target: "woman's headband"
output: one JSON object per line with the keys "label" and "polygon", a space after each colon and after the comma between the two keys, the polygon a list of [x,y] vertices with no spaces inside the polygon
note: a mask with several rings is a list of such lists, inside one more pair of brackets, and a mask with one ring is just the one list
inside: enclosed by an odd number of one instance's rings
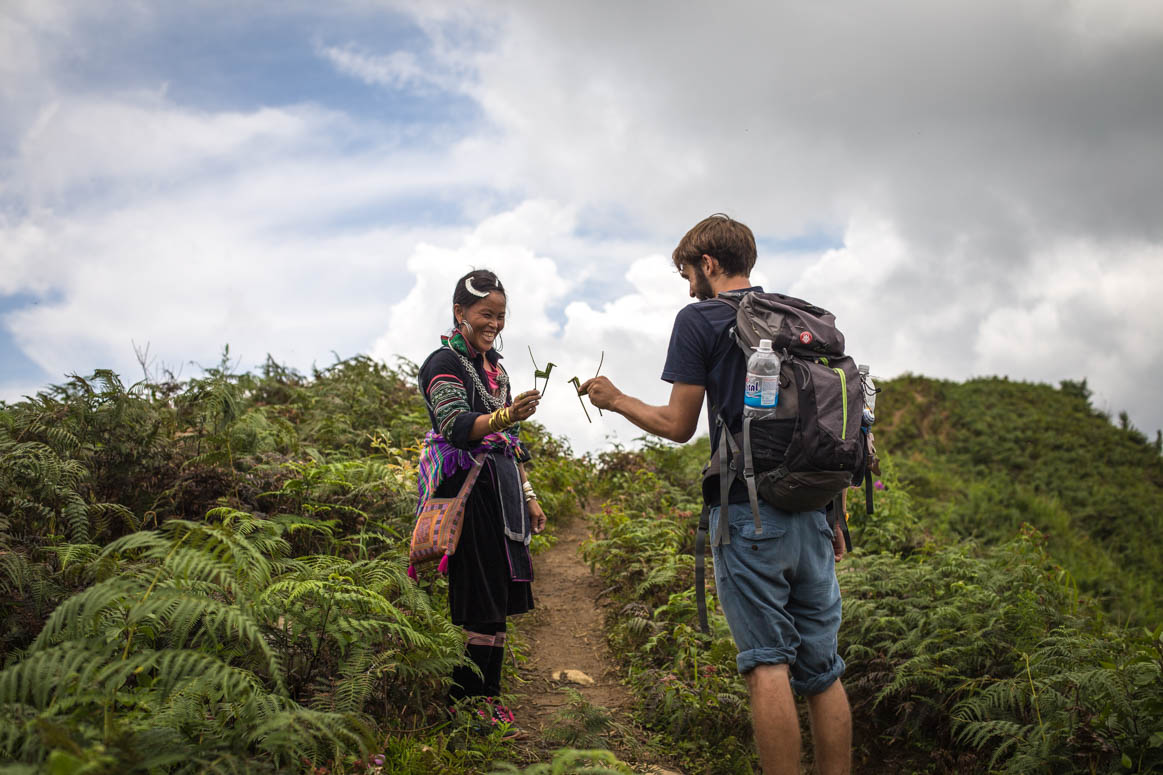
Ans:
{"label": "woman's headband", "polygon": [[466,290],[475,296],[482,298],[489,296],[489,291],[485,291],[483,292],[476,289],[472,284],[471,277],[467,277],[464,283]]}

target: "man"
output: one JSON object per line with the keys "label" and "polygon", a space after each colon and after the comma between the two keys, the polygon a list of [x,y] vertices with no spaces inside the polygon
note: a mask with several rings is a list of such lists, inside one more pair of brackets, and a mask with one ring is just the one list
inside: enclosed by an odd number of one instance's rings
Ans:
{"label": "man", "polygon": [[[817,769],[825,775],[849,773],[851,765],[851,714],[840,678],[845,664],[837,652],[837,633],[840,621],[840,594],[834,566],[844,553],[843,539],[830,527],[823,512],[786,513],[760,501],[763,534],[756,535],[746,488],[738,478],[731,488],[727,515],[722,515],[717,478],[703,488],[710,510],[710,535],[716,535],[718,520],[728,518],[731,542],[712,547],[718,596],[739,652],[736,662],[749,687],[756,741],[764,774],[799,775],[800,729],[792,690],[807,697]],[[673,385],[667,406],[651,406],[618,390],[607,377],[595,377],[581,386],[595,406],[621,414],[643,430],[680,443],[691,439],[696,429],[700,408],[707,395],[712,451],[719,443],[716,416],[720,411],[730,432],[741,432],[746,360],[730,333],[736,317],[735,308],[713,298],[724,291],[761,290],[748,280],[757,256],[753,234],[747,226],[719,213],[699,222],[682,239],[671,256],[681,276],[688,282],[690,296],[700,300],[677,313],[662,377]]]}

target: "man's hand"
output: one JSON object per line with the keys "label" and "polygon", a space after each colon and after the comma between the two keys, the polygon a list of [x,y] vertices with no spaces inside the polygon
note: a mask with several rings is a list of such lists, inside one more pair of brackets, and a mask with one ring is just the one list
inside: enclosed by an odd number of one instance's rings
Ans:
{"label": "man's hand", "polygon": [[601,409],[614,411],[645,431],[682,444],[692,437],[696,428],[705,390],[703,386],[678,383],[673,383],[668,404],[661,406],[652,406],[622,392],[606,377],[598,376],[580,385],[580,393],[589,395],[592,404]]}
{"label": "man's hand", "polygon": [[592,404],[600,409],[613,410],[613,405],[617,398],[623,395],[622,391],[615,387],[611,381],[605,376],[599,376],[588,380],[580,385],[580,393],[589,396]]}
{"label": "man's hand", "polygon": [[532,531],[535,534],[539,534],[544,530],[547,519],[543,510],[536,499],[532,499],[526,502],[531,521]]}
{"label": "man's hand", "polygon": [[[833,526],[833,540],[834,558],[837,563],[842,560],[846,552],[846,548],[841,522],[837,521]],[[844,520],[846,516],[840,515],[837,520]]]}

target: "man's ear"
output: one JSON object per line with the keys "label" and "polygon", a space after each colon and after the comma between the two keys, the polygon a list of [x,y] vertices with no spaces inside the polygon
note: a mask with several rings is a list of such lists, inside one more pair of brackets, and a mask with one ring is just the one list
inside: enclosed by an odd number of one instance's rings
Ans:
{"label": "man's ear", "polygon": [[717,258],[704,253],[701,257],[700,261],[700,265],[704,275],[708,277],[714,276],[717,272],[721,272],[721,266]]}

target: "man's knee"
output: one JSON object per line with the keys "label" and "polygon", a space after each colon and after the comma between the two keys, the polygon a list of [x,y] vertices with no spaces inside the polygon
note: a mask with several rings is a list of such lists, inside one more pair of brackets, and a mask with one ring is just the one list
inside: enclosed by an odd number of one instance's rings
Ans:
{"label": "man's knee", "polygon": [[777,685],[786,685],[790,688],[790,678],[789,665],[785,663],[777,664],[761,664],[744,674],[749,690],[752,694]]}
{"label": "man's knee", "polygon": [[847,695],[841,680],[838,677],[819,692],[813,694],[805,695],[809,705],[816,704],[820,704],[833,703],[837,701],[842,701],[847,705]]}

